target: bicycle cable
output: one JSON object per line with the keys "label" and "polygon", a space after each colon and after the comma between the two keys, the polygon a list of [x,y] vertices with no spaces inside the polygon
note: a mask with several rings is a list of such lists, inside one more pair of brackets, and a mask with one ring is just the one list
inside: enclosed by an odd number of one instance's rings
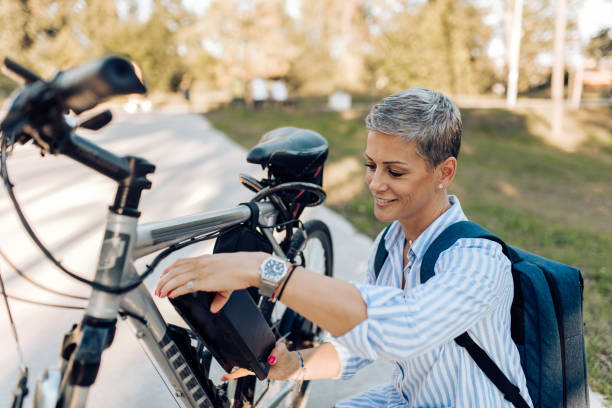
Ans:
{"label": "bicycle cable", "polygon": [[6,296],[8,298],[13,300],[40,306],[44,306],[51,307],[68,309],[79,310],[84,310],[87,308],[83,306],[78,306],[66,305],[36,301],[31,299],[23,298],[18,296],[6,294],[3,288],[1,294]]}
{"label": "bicycle cable", "polygon": [[17,330],[15,325],[10,307],[8,300],[8,296],[6,293],[3,278],[0,271],[0,289],[2,293],[9,320],[12,330],[18,353],[20,368],[21,372],[26,372],[27,368],[25,362],[24,356],[19,342]]}
{"label": "bicycle cable", "polygon": [[82,277],[63,266],[53,255],[40,240],[31,227],[20,207],[13,190],[13,185],[9,178],[6,162],[6,149],[9,142],[4,132],[1,139],[0,158],[0,169],[4,183],[12,203],[23,226],[30,237],[47,258],[59,269],[74,279],[80,282],[90,286],[94,289],[113,294],[122,294],[130,291],[137,287],[152,273],[159,262],[173,252],[184,247],[195,243],[214,238],[222,231],[217,231],[213,233],[199,237],[193,237],[186,241],[182,241],[167,248],[159,254],[141,275],[137,278],[123,286],[108,286]]}
{"label": "bicycle cable", "polygon": [[3,258],[7,265],[11,267],[19,276],[33,285],[47,292],[57,295],[76,299],[83,300],[89,300],[85,297],[71,294],[53,289],[42,284],[29,277],[22,271],[14,265],[14,264],[0,248],[0,257]]}

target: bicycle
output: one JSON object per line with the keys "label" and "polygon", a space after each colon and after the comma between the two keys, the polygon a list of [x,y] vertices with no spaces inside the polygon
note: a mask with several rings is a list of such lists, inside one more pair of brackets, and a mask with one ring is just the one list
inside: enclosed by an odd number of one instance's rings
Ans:
{"label": "bicycle", "polygon": [[[138,224],[138,205],[143,191],[152,188],[148,177],[156,168],[142,158],[131,156],[120,157],[75,134],[76,127],[99,130],[113,119],[109,111],[102,112],[79,124],[69,122],[64,113],[70,110],[78,115],[95,107],[103,100],[116,95],[145,92],[145,88],[132,63],[118,57],[111,57],[60,73],[48,83],[26,68],[5,59],[6,68],[26,83],[14,97],[11,106],[0,126],[2,133],[2,176],[14,206],[26,230],[48,259],[63,272],[93,288],[83,320],[65,335],[61,352],[62,362],[59,369],[48,369],[39,379],[34,395],[34,406],[78,407],[86,405],[89,387],[95,383],[102,353],[112,343],[117,316],[127,320],[182,404],[189,407],[240,407],[261,403],[268,389],[258,390],[253,376],[219,385],[210,380],[210,370],[213,354],[199,334],[189,329],[166,324],[143,283],[163,258],[184,247],[208,240],[247,224],[258,229],[278,256],[300,263],[318,272],[332,277],[333,255],[329,230],[322,221],[313,220],[302,223],[299,219],[305,206],[320,205],[326,197],[321,186],[322,168],[328,152],[325,139],[311,131],[285,127],[269,133],[271,139],[255,147],[249,155],[249,161],[259,164],[268,171],[261,180],[241,174],[241,183],[256,193],[250,204],[176,219]],[[68,270],[45,248],[27,222],[14,195],[6,166],[7,150],[31,141],[44,154],[62,154],[118,182],[115,199],[110,207],[95,280],[89,281]],[[254,297],[258,307],[276,339],[287,335],[291,349],[315,345],[321,341],[322,331],[301,316],[264,298]],[[266,402],[270,408],[292,397],[294,406],[305,401],[309,383],[281,382],[282,389]],[[13,406],[20,407],[27,392],[27,369],[21,373]],[[136,272],[132,261],[161,250],[142,274]]]}

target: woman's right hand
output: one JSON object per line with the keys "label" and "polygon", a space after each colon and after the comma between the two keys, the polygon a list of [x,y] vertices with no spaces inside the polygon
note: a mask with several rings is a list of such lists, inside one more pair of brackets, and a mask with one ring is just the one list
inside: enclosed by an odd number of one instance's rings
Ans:
{"label": "woman's right hand", "polygon": [[[275,346],[268,358],[268,363],[270,364],[270,368],[267,379],[275,380],[293,380],[298,379],[299,371],[301,366],[296,352],[290,352],[284,343],[281,342]],[[254,375],[254,373],[247,369],[243,368],[239,368],[228,374],[224,374],[221,378],[222,381],[232,380],[249,375]]]}

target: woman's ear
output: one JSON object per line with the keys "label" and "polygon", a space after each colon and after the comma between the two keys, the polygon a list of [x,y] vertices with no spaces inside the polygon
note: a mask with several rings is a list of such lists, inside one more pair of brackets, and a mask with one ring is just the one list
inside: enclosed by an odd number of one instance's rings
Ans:
{"label": "woman's ear", "polygon": [[445,189],[452,182],[456,173],[457,163],[457,159],[454,157],[449,157],[437,166],[436,172],[438,177],[438,183],[442,185]]}

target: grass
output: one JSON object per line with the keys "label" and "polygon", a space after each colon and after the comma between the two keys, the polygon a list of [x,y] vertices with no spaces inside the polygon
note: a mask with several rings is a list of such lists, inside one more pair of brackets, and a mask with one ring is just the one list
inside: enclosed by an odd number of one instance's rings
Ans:
{"label": "grass", "polygon": [[[590,107],[566,115],[567,128],[579,129],[581,143],[570,153],[544,142],[538,135],[547,119],[529,109],[509,111],[503,109],[462,109],[464,134],[457,176],[449,192],[459,195],[466,215],[503,237],[510,244],[581,269],[585,279],[584,306],[585,331],[587,339],[587,361],[590,385],[600,393],[612,398],[612,268],[610,253],[612,241],[612,110],[608,107]],[[308,99],[291,109],[269,108],[251,111],[239,106],[224,107],[205,114],[213,125],[247,148],[252,147],[267,130],[282,126],[294,126],[315,129],[328,139],[330,150],[324,185],[328,193],[328,205],[351,221],[355,227],[373,238],[385,226],[374,219],[372,199],[363,181],[362,156],[365,145],[364,119],[366,107],[343,114],[323,110],[323,100]]]}

